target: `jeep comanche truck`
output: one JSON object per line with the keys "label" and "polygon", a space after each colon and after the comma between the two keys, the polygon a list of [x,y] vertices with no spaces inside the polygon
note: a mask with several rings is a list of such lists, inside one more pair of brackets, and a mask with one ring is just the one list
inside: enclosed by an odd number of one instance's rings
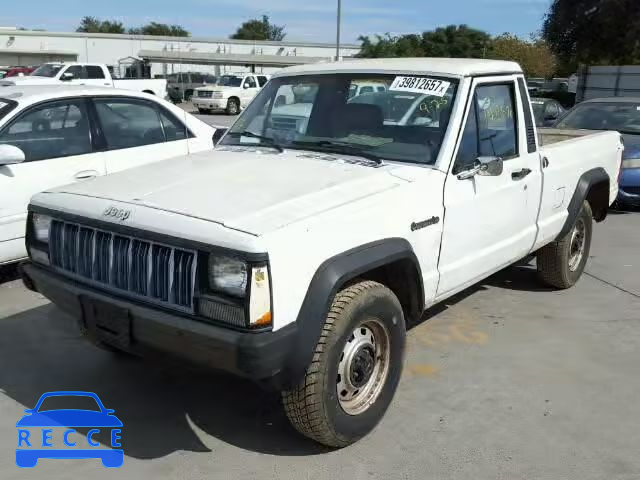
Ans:
{"label": "jeep comanche truck", "polygon": [[[82,331],[97,345],[141,355],[158,352],[231,372],[282,392],[284,408],[295,429],[326,446],[343,447],[364,436],[378,423],[390,404],[402,373],[407,325],[416,324],[424,310],[520,260],[536,255],[540,280],[560,290],[576,284],[588,260],[594,220],[602,222],[616,197],[623,144],[618,132],[536,132],[524,77],[518,64],[500,61],[420,58],[362,60],[295,67],[276,74],[223,137],[214,150],[51,190],[32,198],[26,240],[31,259],[22,268],[25,283],[77,318]],[[424,112],[437,107],[437,122],[386,122],[389,112],[397,107],[388,92],[396,92],[398,101],[426,95]],[[306,118],[272,117],[276,100],[291,89],[305,90]],[[386,85],[385,102],[349,102],[350,87],[365,80]]]}

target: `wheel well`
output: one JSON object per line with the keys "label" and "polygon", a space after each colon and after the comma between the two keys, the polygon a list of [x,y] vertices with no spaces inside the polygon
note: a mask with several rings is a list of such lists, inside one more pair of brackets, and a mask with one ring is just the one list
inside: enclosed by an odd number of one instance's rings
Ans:
{"label": "wheel well", "polygon": [[143,90],[143,93],[152,94],[150,95],[155,95],[155,93],[153,91],[149,90]]}
{"label": "wheel well", "polygon": [[400,302],[404,312],[405,320],[409,325],[419,320],[421,314],[424,308],[424,300],[418,270],[413,262],[409,259],[401,259],[391,263],[375,268],[360,275],[347,284],[352,284],[364,280],[372,280],[380,283],[388,287],[397,297]]}
{"label": "wheel well", "polygon": [[589,203],[593,212],[593,216],[596,221],[601,222],[606,218],[609,206],[609,199],[610,189],[609,180],[604,180],[592,185],[591,186],[587,194],[586,199]]}
{"label": "wheel well", "polygon": [[238,105],[240,105],[240,101],[239,97],[235,96],[230,96],[232,97],[229,97],[228,101],[232,100],[236,100],[238,103]]}

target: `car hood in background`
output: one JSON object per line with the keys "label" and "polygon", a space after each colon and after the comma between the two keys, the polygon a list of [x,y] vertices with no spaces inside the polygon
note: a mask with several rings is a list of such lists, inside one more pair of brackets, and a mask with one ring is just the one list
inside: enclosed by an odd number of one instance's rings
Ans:
{"label": "car hood in background", "polygon": [[253,147],[223,147],[216,150],[163,161],[127,171],[61,187],[53,191],[101,198],[159,209],[218,223],[227,227],[255,235],[260,235],[314,215],[404,184],[408,181],[389,174],[395,167],[391,165],[380,167],[355,157],[291,150],[280,153],[273,149]]}

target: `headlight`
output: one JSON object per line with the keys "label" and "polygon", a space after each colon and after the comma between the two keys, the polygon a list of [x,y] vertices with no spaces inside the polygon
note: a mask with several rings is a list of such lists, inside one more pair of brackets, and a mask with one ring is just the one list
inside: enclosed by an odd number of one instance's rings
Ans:
{"label": "headlight", "polygon": [[33,231],[35,239],[39,242],[48,243],[49,239],[49,235],[52,218],[48,216],[40,214],[35,213],[33,216]]}
{"label": "headlight", "polygon": [[228,257],[223,257],[209,256],[209,285],[211,289],[222,293],[226,293],[234,296],[243,297],[246,293],[248,277],[247,272],[247,266],[244,261]]}

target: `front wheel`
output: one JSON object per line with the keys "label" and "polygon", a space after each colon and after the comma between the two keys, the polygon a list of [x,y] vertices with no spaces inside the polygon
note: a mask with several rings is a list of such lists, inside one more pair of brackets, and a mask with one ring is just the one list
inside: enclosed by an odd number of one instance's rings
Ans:
{"label": "front wheel", "polygon": [[232,98],[228,100],[226,109],[226,113],[229,115],[237,115],[240,111],[240,105],[239,100],[235,98]]}
{"label": "front wheel", "polygon": [[299,385],[292,390],[283,392],[284,408],[291,423],[302,434],[318,442],[331,447],[344,447],[363,437],[375,427],[384,415],[395,393],[402,371],[405,343],[405,324],[402,308],[396,296],[384,285],[371,281],[363,281],[345,288],[336,295],[326,320],[311,363]]}
{"label": "front wheel", "polygon": [[589,255],[591,243],[593,226],[593,214],[589,203],[585,201],[572,228],[563,238],[544,247],[537,253],[537,265],[538,275],[542,282],[550,286],[561,289],[569,288],[576,284],[584,271]]}

